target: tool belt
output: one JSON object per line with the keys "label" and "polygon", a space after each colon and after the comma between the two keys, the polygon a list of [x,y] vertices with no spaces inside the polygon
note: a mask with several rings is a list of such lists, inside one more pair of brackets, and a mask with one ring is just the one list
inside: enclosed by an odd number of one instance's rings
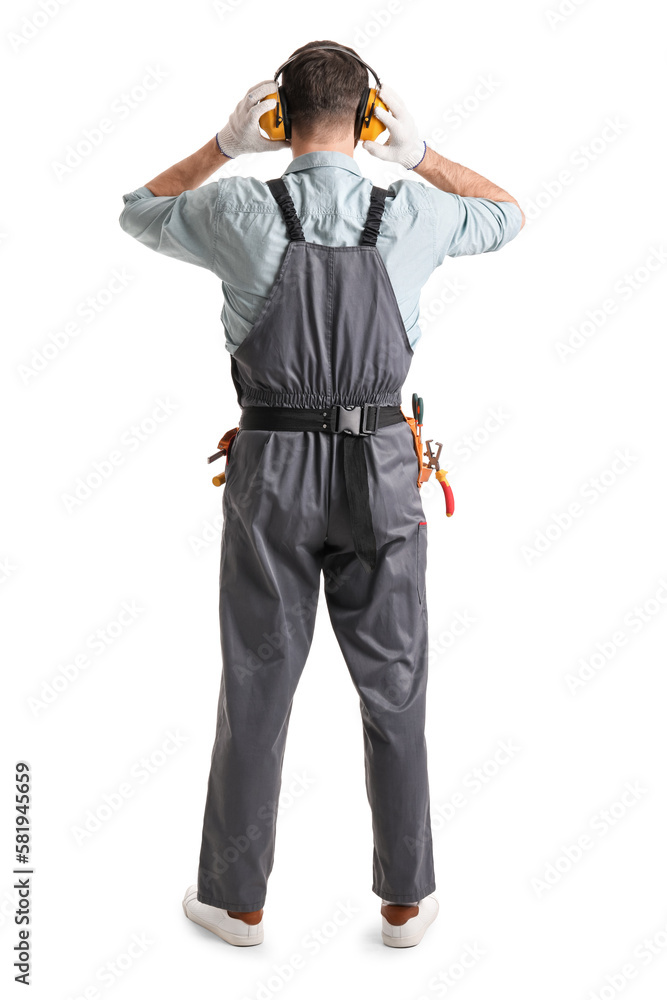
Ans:
{"label": "tool belt", "polygon": [[376,563],[376,543],[371,514],[364,438],[373,435],[378,428],[406,420],[400,407],[369,404],[354,406],[336,404],[318,409],[281,407],[247,406],[242,408],[239,429],[281,430],[288,431],[319,431],[323,433],[341,433],[345,435],[343,446],[345,486],[350,509],[352,534],[355,551],[367,572],[372,572]]}
{"label": "tool belt", "polygon": [[[438,443],[438,453],[432,454],[430,439],[427,443],[429,462],[425,464],[421,440],[421,419],[407,417],[399,406],[385,406],[376,404],[350,405],[336,404],[322,409],[287,407],[257,406],[243,406],[239,425],[227,431],[218,444],[220,450],[208,459],[209,463],[224,455],[229,459],[237,432],[241,429],[260,430],[315,431],[326,433],[341,433],[345,435],[343,450],[345,483],[351,518],[351,529],[355,551],[366,571],[371,573],[376,563],[376,543],[371,514],[366,458],[363,439],[375,433],[378,428],[405,421],[410,428],[419,466],[417,484],[420,489],[434,469],[445,494],[448,517],[454,513],[454,498],[444,470],[440,469],[438,458],[442,445]],[[218,486],[225,482],[225,473],[213,477],[213,483]],[[419,398],[419,414],[423,414],[423,401]]]}
{"label": "tool belt", "polygon": [[337,404],[330,407],[318,409],[262,406],[243,406],[238,429],[314,430],[332,433],[343,433],[355,437],[370,436],[380,427],[400,422],[405,419],[399,406],[364,405],[350,406]]}

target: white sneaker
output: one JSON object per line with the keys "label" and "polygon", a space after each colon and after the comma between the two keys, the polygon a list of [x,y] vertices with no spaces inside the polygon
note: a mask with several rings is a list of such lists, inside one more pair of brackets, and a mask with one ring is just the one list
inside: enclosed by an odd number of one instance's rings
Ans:
{"label": "white sneaker", "polygon": [[[411,947],[417,945],[422,939],[428,927],[435,919],[439,910],[439,904],[432,894],[419,902],[419,911],[417,915],[409,919],[403,925],[391,925],[383,915],[382,920],[382,939],[384,944],[391,947]],[[389,901],[382,900],[383,904],[393,905]]]}
{"label": "white sneaker", "polygon": [[230,917],[227,910],[200,902],[197,898],[197,886],[192,884],[186,892],[182,905],[186,916],[194,922],[206,928],[232,945],[247,946],[260,944],[264,941],[263,918],[257,925],[250,925],[240,919]]}

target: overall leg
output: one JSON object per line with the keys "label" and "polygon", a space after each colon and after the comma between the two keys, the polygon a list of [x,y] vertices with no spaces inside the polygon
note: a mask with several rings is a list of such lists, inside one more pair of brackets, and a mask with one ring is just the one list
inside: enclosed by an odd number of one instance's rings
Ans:
{"label": "overall leg", "polygon": [[[424,733],[428,648],[428,623],[425,592],[426,542],[425,518],[416,481],[418,462],[407,423],[382,428],[366,442],[370,497],[377,545],[377,565],[372,575],[366,573],[353,551],[344,483],[332,492],[325,568],[338,583],[325,591],[331,622],[361,701],[367,792],[372,814],[374,845],[372,890],[383,899],[397,903],[411,903],[430,894],[435,889],[426,747]],[[342,447],[335,457],[342,464]]]}
{"label": "overall leg", "polygon": [[325,480],[316,467],[321,458],[313,435],[241,430],[233,446],[223,500],[224,518],[220,580],[220,621],[223,665],[216,730],[204,817],[197,897],[201,902],[244,913],[264,907],[267,881],[273,865],[277,814],[283,758],[293,697],[311,646],[320,582],[321,560],[316,554],[325,531],[326,509],[317,494]]}

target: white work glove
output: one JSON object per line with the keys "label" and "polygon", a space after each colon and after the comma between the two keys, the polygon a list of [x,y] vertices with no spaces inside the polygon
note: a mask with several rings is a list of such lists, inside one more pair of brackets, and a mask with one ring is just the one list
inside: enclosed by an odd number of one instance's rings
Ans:
{"label": "white work glove", "polygon": [[417,125],[400,98],[393,89],[383,84],[379,96],[390,111],[376,106],[373,113],[389,130],[389,139],[383,144],[373,140],[364,140],[362,146],[371,154],[383,160],[398,162],[407,169],[413,169],[425,158],[426,144],[424,140],[419,139]]}
{"label": "white work glove", "polygon": [[259,118],[277,105],[277,99],[261,100],[269,94],[276,93],[277,87],[275,80],[266,80],[252,87],[238,104],[225,127],[218,132],[216,136],[219,150],[231,159],[245,153],[272,151],[291,145],[285,140],[272,140],[264,137],[259,131]]}

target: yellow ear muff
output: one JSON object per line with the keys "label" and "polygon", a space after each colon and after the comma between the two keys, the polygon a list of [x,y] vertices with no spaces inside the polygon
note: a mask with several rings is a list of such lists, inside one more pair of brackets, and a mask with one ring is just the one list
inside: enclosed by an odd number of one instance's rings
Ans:
{"label": "yellow ear muff", "polygon": [[[360,136],[360,141],[367,140],[374,140],[385,131],[385,125],[372,113],[374,105],[388,110],[386,106],[378,96],[376,89],[371,89],[364,116],[364,121],[368,120],[368,124],[363,124]],[[264,113],[259,120],[260,127],[264,130],[271,140],[281,140],[285,139],[284,125],[282,119],[282,111],[278,100],[276,107]],[[278,93],[268,94],[264,99],[278,99]],[[280,124],[276,123],[280,120]]]}
{"label": "yellow ear muff", "polygon": [[[271,140],[285,140],[285,134],[284,126],[280,104],[277,93],[273,93],[266,96],[263,100],[272,99],[278,100],[276,107],[271,109],[263,114],[259,120],[260,127],[265,131]],[[281,124],[276,124],[279,118]]]}
{"label": "yellow ear muff", "polygon": [[386,105],[377,95],[376,89],[371,88],[364,116],[364,124],[362,127],[359,141],[370,140],[374,140],[385,131],[385,126],[373,113],[374,106],[388,110]]}

